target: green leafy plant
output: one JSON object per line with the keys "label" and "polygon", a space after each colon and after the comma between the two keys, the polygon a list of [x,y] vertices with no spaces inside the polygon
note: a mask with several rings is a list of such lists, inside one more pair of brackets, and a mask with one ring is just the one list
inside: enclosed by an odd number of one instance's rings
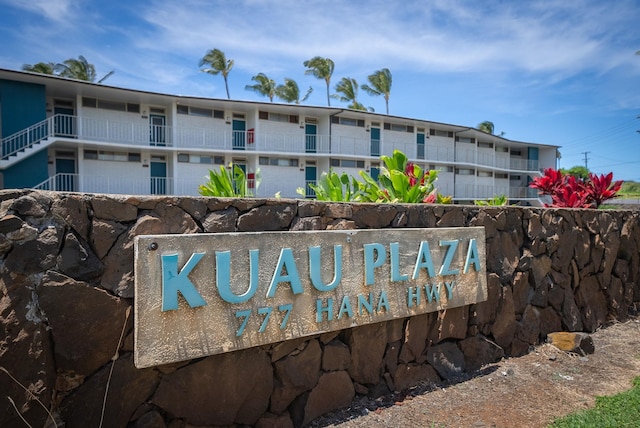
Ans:
{"label": "green leafy plant", "polygon": [[[237,165],[233,164],[229,164],[229,170],[224,166],[220,166],[220,172],[209,170],[209,178],[207,182],[199,186],[199,193],[204,196],[223,197],[248,197],[253,196],[245,172]],[[256,177],[255,182],[256,188],[260,178]]]}
{"label": "green leafy plant", "polygon": [[409,162],[405,154],[395,149],[391,157],[383,155],[381,159],[385,165],[381,170],[377,182],[366,172],[360,170],[360,174],[364,181],[360,188],[360,200],[366,202],[414,203],[431,202],[436,202],[437,194],[434,184],[437,179],[438,170],[424,171],[419,165]]}
{"label": "green leafy plant", "polygon": [[[331,169],[330,171],[322,173],[317,185],[309,184],[309,186],[315,193],[317,200],[324,201],[331,201],[344,202],[355,201],[357,197],[357,191],[361,186],[355,178],[351,178],[345,173],[339,175]],[[299,195],[306,196],[306,189],[300,187],[296,190]]]}
{"label": "green leafy plant", "polygon": [[506,195],[502,194],[503,195],[494,196],[493,198],[485,200],[474,200],[474,205],[481,206],[506,206],[508,203],[508,199]]}

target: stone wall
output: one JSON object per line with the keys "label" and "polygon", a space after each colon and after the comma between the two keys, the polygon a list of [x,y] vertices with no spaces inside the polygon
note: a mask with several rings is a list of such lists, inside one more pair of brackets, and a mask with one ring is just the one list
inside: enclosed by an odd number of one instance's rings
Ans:
{"label": "stone wall", "polygon": [[[69,428],[93,426],[116,427],[175,427],[213,425],[300,426],[329,411],[349,405],[357,394],[379,395],[423,382],[463,380],[484,364],[526,353],[530,346],[542,342],[547,333],[562,330],[591,332],[613,320],[623,320],[640,307],[640,227],[639,212],[454,206],[346,204],[296,200],[277,200],[111,196],[3,190],[0,194],[0,368],[0,427],[24,427],[15,409],[33,426],[45,426],[48,416],[35,397]],[[139,370],[133,366],[133,237],[140,234],[415,227],[485,226],[487,242],[488,301],[474,305],[180,363]],[[27,394],[9,374],[30,390]]]}

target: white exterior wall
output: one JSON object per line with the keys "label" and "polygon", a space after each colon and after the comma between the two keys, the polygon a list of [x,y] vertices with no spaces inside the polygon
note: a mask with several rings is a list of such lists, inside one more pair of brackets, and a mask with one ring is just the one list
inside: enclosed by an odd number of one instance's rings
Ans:
{"label": "white exterior wall", "polygon": [[551,167],[555,168],[557,164],[557,152],[556,148],[539,148],[539,168],[540,170],[544,169],[543,164],[547,168]]}
{"label": "white exterior wall", "polygon": [[510,160],[509,153],[507,152],[500,152],[494,151],[495,159],[494,161],[497,168],[505,169],[506,170],[510,168]]}
{"label": "white exterior wall", "polygon": [[425,160],[429,161],[454,162],[454,138],[433,136],[427,134],[425,137]]}
{"label": "white exterior wall", "polygon": [[[298,187],[305,187],[305,174],[304,167],[273,166],[269,165],[260,165],[260,174],[262,178],[260,184],[258,191],[258,195],[262,197],[273,197],[278,191],[282,197],[294,198],[300,196],[295,192]],[[318,178],[321,172],[318,171]]]}
{"label": "white exterior wall", "polygon": [[394,150],[400,150],[411,159],[415,159],[417,155],[416,142],[416,134],[407,132],[387,130],[381,129],[381,154],[392,156]]}
{"label": "white exterior wall", "polygon": [[438,178],[435,183],[435,187],[439,193],[445,196],[454,196],[454,174],[445,172],[441,170],[438,175]]}
{"label": "white exterior wall", "polygon": [[[259,120],[256,130],[256,151],[266,151],[300,153],[305,153],[305,132],[304,125],[301,129],[298,123],[281,122],[270,120]],[[320,143],[318,138],[317,145]]]}
{"label": "white exterior wall", "polygon": [[368,157],[370,154],[370,133],[366,132],[365,128],[361,127],[336,124],[332,124],[331,145],[331,153],[337,155],[354,155]]}
{"label": "white exterior wall", "polygon": [[80,118],[78,122],[78,131],[82,137],[91,140],[95,140],[118,143],[126,143],[134,145],[149,145],[149,118],[144,118],[138,113],[133,113],[85,107],[81,109]]}
{"label": "white exterior wall", "polygon": [[146,168],[139,162],[113,161],[108,161],[84,159],[78,161],[82,162],[81,171],[85,171],[79,179],[79,191],[85,192],[102,193],[127,194],[149,194],[150,190],[150,168]]}
{"label": "white exterior wall", "polygon": [[173,167],[175,181],[175,185],[179,191],[184,192],[185,195],[198,195],[198,186],[208,181],[209,174],[209,170],[220,171],[220,165],[212,164],[202,164],[183,162],[176,162]]}
{"label": "white exterior wall", "polygon": [[209,117],[202,117],[180,114],[176,115],[175,136],[174,146],[179,147],[199,148],[208,149],[231,149],[231,125],[226,124],[223,119],[216,119]]}
{"label": "white exterior wall", "polygon": [[477,159],[478,163],[482,165],[493,166],[497,167],[498,166],[496,162],[495,156],[496,152],[493,148],[482,148],[476,146],[477,154]]}

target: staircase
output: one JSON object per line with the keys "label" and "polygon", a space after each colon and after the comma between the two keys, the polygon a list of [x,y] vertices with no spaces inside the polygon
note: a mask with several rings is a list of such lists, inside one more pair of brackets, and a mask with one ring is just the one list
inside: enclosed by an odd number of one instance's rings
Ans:
{"label": "staircase", "polygon": [[26,158],[50,145],[54,136],[67,137],[75,137],[73,131],[75,128],[76,117],[67,115],[54,115],[19,132],[4,138],[0,142],[1,153],[0,160],[0,171],[8,168]]}

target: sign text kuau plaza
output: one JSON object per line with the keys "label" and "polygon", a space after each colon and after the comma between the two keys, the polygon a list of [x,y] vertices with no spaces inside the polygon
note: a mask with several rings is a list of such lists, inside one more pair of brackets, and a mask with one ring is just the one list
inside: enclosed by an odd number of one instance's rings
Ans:
{"label": "sign text kuau plaza", "polygon": [[301,337],[481,302],[487,299],[485,233],[482,227],[459,228],[358,230],[338,231],[235,233],[137,236],[135,245],[135,364],[139,368],[202,357]]}

